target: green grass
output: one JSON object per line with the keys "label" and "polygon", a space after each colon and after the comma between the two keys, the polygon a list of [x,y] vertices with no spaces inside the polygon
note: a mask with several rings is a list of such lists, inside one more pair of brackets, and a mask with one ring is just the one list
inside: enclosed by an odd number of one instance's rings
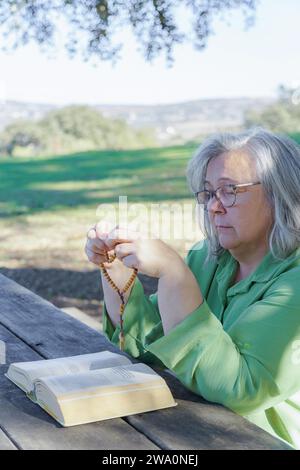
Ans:
{"label": "green grass", "polygon": [[32,158],[0,159],[0,216],[7,218],[23,215],[30,215],[38,212],[59,211],[69,208],[91,209],[102,203],[117,203],[120,195],[128,196],[128,202],[156,202],[160,201],[184,199],[190,196],[187,186],[185,175],[186,165],[196,147],[195,146],[184,146],[148,149],[129,151],[109,151],[89,152],[46,158]]}
{"label": "green grass", "polygon": [[[108,203],[118,204],[118,196],[127,196],[130,203],[139,202],[153,202],[182,200],[191,197],[186,183],[185,172],[186,166],[197,145],[180,146],[127,151],[96,151],[51,157],[31,158],[0,159],[0,217],[7,218],[44,212],[50,212],[63,211],[67,209],[83,210],[96,208],[99,204]],[[300,144],[300,132],[289,135]]]}

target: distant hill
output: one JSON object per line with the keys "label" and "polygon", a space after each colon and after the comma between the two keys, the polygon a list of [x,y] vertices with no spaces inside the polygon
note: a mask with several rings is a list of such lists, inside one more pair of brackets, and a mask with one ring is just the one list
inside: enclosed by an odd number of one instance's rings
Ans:
{"label": "distant hill", "polygon": [[[212,132],[226,130],[237,130],[242,127],[245,111],[251,110],[258,111],[276,100],[271,98],[228,98],[204,99],[179,103],[162,105],[94,105],[105,117],[123,119],[130,125],[135,128],[151,127],[156,129],[156,133],[160,142],[179,142],[193,139]],[[48,104],[38,104],[22,102],[6,101],[0,105],[0,131],[8,124],[17,119],[38,119],[42,117],[48,112],[59,107]]]}

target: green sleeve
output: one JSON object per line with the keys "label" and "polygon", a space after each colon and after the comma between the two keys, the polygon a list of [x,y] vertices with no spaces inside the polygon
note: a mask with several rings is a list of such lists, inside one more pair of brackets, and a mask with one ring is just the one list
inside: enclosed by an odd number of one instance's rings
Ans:
{"label": "green sleeve", "polygon": [[[164,334],[162,323],[158,307],[157,293],[153,294],[148,297],[145,295],[143,285],[137,276],[131,291],[123,313],[123,322],[125,337],[125,351],[132,356],[139,359],[144,362],[149,363],[165,367],[159,358],[148,351],[147,346],[163,336]],[[104,302],[102,315],[103,331],[107,338],[118,347],[120,330],[119,326],[114,327],[108,315],[106,307]],[[194,245],[185,259],[185,263],[189,264],[190,255],[193,249],[197,248],[197,254],[198,264],[202,265],[206,255],[206,247],[203,240]]]}
{"label": "green sleeve", "polygon": [[[161,318],[158,307],[157,293],[153,294],[148,297],[144,294],[144,290],[142,284],[138,278],[136,278],[124,310],[123,317],[123,322],[125,337],[125,351],[132,356],[140,359],[144,362],[162,366],[163,364],[158,357],[152,354],[148,349],[149,345],[164,335]],[[110,320],[105,304],[104,303],[102,317],[103,327],[103,331],[107,338],[118,347],[119,341],[119,325],[115,329]],[[202,240],[194,245],[192,248],[197,248],[198,259],[201,266],[206,254],[206,246],[203,250],[204,241]],[[189,253],[184,261],[189,264]]]}
{"label": "green sleeve", "polygon": [[171,370],[186,387],[210,401],[220,403],[238,413],[244,415],[259,412],[274,406],[290,397],[300,389],[300,362],[299,358],[300,318],[300,297],[299,293],[300,273],[298,268],[294,273],[282,273],[263,298],[241,311],[236,311],[236,320],[228,331],[224,330],[223,326],[210,309],[206,301],[166,335],[152,343],[148,349],[155,355]]}

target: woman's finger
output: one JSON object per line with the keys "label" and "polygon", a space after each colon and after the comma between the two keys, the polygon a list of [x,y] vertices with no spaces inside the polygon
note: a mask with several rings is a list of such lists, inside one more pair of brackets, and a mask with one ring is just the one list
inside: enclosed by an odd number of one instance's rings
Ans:
{"label": "woman's finger", "polygon": [[104,261],[104,257],[98,254],[86,247],[85,251],[86,251],[87,256],[89,260],[90,261],[95,264],[98,265]]}
{"label": "woman's finger", "polygon": [[87,242],[90,249],[93,249],[93,247],[97,247],[98,250],[108,251],[108,248],[105,243],[105,238],[101,238],[98,236],[96,231],[95,228],[93,228],[89,230],[87,234]]}
{"label": "woman's finger", "polygon": [[114,228],[108,235],[106,240],[105,241],[106,245],[110,247],[110,249],[113,249],[117,244],[122,243],[126,243],[131,242],[140,238],[140,236],[139,232],[134,231],[128,228]]}
{"label": "woman's finger", "polygon": [[97,238],[91,239],[88,238],[86,242],[87,247],[91,250],[96,252],[100,254],[103,254],[107,252],[108,250],[108,249],[105,243]]}
{"label": "woman's finger", "polygon": [[138,261],[136,255],[132,254],[123,258],[122,261],[125,266],[129,268],[134,268],[138,269]]}
{"label": "woman's finger", "polygon": [[106,243],[109,233],[118,226],[114,226],[110,223],[106,221],[104,221],[97,223],[95,226],[96,237],[100,240],[105,244],[107,249],[111,249],[111,246],[107,246]]}
{"label": "woman's finger", "polygon": [[103,246],[99,247],[97,243],[95,241],[91,240],[87,240],[86,244],[86,248],[91,251],[97,254],[104,256],[107,251],[105,247]]}
{"label": "woman's finger", "polygon": [[87,238],[91,240],[96,238],[97,234],[96,236],[96,231],[94,227],[92,228],[90,228],[87,233]]}
{"label": "woman's finger", "polygon": [[134,253],[135,252],[135,248],[133,244],[134,243],[120,243],[115,246],[114,251],[116,255],[117,258],[122,261],[124,257],[125,257]]}

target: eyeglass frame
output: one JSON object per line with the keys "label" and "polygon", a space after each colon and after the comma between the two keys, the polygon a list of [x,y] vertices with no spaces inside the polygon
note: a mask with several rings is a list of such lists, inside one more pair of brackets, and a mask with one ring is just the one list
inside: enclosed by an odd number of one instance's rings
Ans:
{"label": "eyeglass frame", "polygon": [[[210,202],[212,199],[214,197],[221,203],[223,207],[228,208],[233,207],[236,202],[236,198],[238,191],[236,191],[236,188],[243,187],[253,186],[262,183],[258,181],[256,182],[249,183],[233,184],[231,183],[220,186],[215,190],[204,189],[195,193],[194,194],[196,198],[197,204],[204,206],[204,210],[207,211],[207,204],[199,203],[198,200],[198,195],[199,193],[208,192],[210,193],[210,198],[208,202]],[[234,196],[235,196],[233,204],[229,206],[225,206],[221,200],[217,195],[218,190],[223,188],[225,186],[229,186],[233,188],[234,190]]]}

